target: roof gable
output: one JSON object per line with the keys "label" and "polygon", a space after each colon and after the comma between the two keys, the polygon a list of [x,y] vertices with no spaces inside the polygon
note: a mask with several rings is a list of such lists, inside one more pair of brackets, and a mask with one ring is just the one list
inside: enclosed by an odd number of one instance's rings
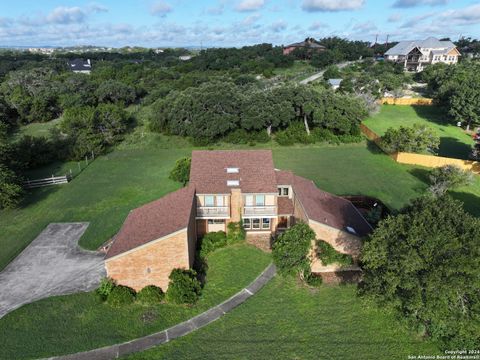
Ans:
{"label": "roof gable", "polygon": [[[193,151],[190,175],[190,182],[195,188],[197,193],[202,194],[223,194],[230,193],[232,188],[239,188],[245,193],[276,193],[276,182],[272,154],[271,150],[236,150],[232,151],[224,150],[218,150],[216,151]],[[236,168],[239,172],[228,172],[226,168]],[[233,182],[238,180],[238,185]],[[230,181],[230,185],[226,184]]]}
{"label": "roof gable", "polygon": [[107,253],[106,258],[110,258],[148,243],[166,236],[177,231],[187,227],[189,222],[193,205],[195,190],[193,186],[189,186],[178,190],[150,203],[144,205],[131,211],[127,217],[121,229],[115,237],[113,242]]}

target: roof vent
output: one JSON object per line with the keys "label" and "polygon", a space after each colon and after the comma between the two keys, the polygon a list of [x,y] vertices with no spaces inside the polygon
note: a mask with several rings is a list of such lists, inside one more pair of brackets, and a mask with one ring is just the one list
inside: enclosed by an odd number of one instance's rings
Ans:
{"label": "roof vent", "polygon": [[226,171],[228,172],[226,173],[239,173],[239,168],[235,167],[227,167]]}
{"label": "roof vent", "polygon": [[239,186],[239,180],[227,180],[227,186]]}
{"label": "roof vent", "polygon": [[346,227],[346,228],[348,232],[352,233],[353,234],[357,234],[354,228],[349,226]]}

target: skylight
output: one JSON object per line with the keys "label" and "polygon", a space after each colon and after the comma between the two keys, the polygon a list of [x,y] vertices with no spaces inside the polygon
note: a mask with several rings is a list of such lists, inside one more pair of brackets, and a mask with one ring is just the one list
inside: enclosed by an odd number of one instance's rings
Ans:
{"label": "skylight", "polygon": [[226,171],[228,172],[226,173],[239,173],[239,168],[235,167],[227,167]]}
{"label": "skylight", "polygon": [[239,180],[227,180],[227,186],[239,186]]}

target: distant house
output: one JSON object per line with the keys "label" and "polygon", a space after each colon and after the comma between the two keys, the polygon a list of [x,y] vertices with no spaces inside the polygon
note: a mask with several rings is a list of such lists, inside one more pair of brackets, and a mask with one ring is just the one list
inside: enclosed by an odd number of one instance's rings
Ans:
{"label": "distant house", "polygon": [[308,49],[312,51],[324,51],[326,48],[318,43],[312,38],[307,38],[306,40],[301,42],[295,43],[288,45],[283,48],[283,55],[287,55],[297,49]]}
{"label": "distant house", "polygon": [[183,56],[179,56],[179,60],[184,61],[186,61],[191,60],[192,56],[188,55],[181,55]]}
{"label": "distant house", "polygon": [[404,70],[419,72],[423,70],[426,65],[438,63],[454,64],[458,62],[458,58],[460,54],[455,45],[450,41],[441,41],[433,37],[430,37],[424,40],[404,41],[400,42],[385,53],[385,60],[403,64]]}
{"label": "distant house", "polygon": [[[164,291],[168,287],[170,272],[175,268],[188,268],[193,266],[197,239],[202,238],[207,232],[228,231],[228,223],[241,221],[248,238],[254,238],[258,241],[266,241],[269,247],[272,237],[299,222],[308,223],[319,238],[328,242],[340,252],[358,256],[361,245],[361,238],[369,233],[372,228],[350,201],[318,189],[314,183],[291,172],[275,169],[271,150],[248,150],[193,151],[189,185],[152,202],[131,211],[107,252],[105,263],[107,274],[118,283],[139,290],[148,285],[160,286]],[[312,263],[312,272],[318,265],[318,261]]]}
{"label": "distant house", "polygon": [[68,65],[71,71],[75,73],[79,73],[90,74],[92,68],[90,59],[84,60],[79,58],[68,61]]}
{"label": "distant house", "polygon": [[339,88],[342,81],[342,79],[338,78],[340,79],[328,79],[328,83],[333,90],[337,90]]}

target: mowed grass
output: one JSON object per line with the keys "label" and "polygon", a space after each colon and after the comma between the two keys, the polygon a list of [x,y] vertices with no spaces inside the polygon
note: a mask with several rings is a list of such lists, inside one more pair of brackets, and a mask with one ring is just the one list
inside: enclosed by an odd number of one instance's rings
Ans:
{"label": "mowed grass", "polygon": [[180,184],[168,179],[168,175],[177,159],[190,153],[188,150],[146,148],[116,151],[98,158],[86,168],[69,184],[31,190],[18,209],[0,211],[0,271],[17,255],[51,222],[68,222],[85,221],[91,223],[80,241],[81,246],[88,249],[96,249],[116,233],[130,210],[152,200],[160,197],[179,188]]}
{"label": "mowed grass", "polygon": [[397,128],[401,126],[411,126],[416,123],[428,126],[435,130],[440,138],[440,144],[438,152],[439,156],[467,159],[471,150],[473,143],[472,138],[464,132],[462,128],[457,127],[447,116],[444,109],[434,106],[410,106],[388,105],[382,105],[379,113],[365,120],[364,124],[381,136],[390,127]]}
{"label": "mowed grass", "polygon": [[138,354],[131,355],[128,359],[132,360],[183,359],[317,359],[368,360],[375,359],[404,360],[410,355],[435,355],[440,353],[435,344],[428,342],[400,325],[393,315],[368,304],[357,297],[355,286],[322,286],[317,290],[310,290],[298,284],[295,280],[278,276],[252,298],[221,319],[200,330],[181,338]]}
{"label": "mowed grass", "polygon": [[16,359],[37,358],[76,352],[126,341],[162,330],[192,317],[225,300],[246,286],[258,276],[271,261],[270,256],[252,246],[244,244],[236,244],[216,251],[209,255],[206,283],[201,298],[197,304],[191,307],[171,304],[164,304],[146,307],[135,304],[121,308],[113,308],[105,303],[100,303],[93,293],[83,293],[46,299],[24,306],[0,319],[0,359]]}
{"label": "mowed grass", "polygon": [[61,120],[61,117],[47,122],[37,123],[39,122],[22,125],[14,135],[13,139],[18,139],[23,136],[42,137],[49,137],[51,129],[58,124]]}

